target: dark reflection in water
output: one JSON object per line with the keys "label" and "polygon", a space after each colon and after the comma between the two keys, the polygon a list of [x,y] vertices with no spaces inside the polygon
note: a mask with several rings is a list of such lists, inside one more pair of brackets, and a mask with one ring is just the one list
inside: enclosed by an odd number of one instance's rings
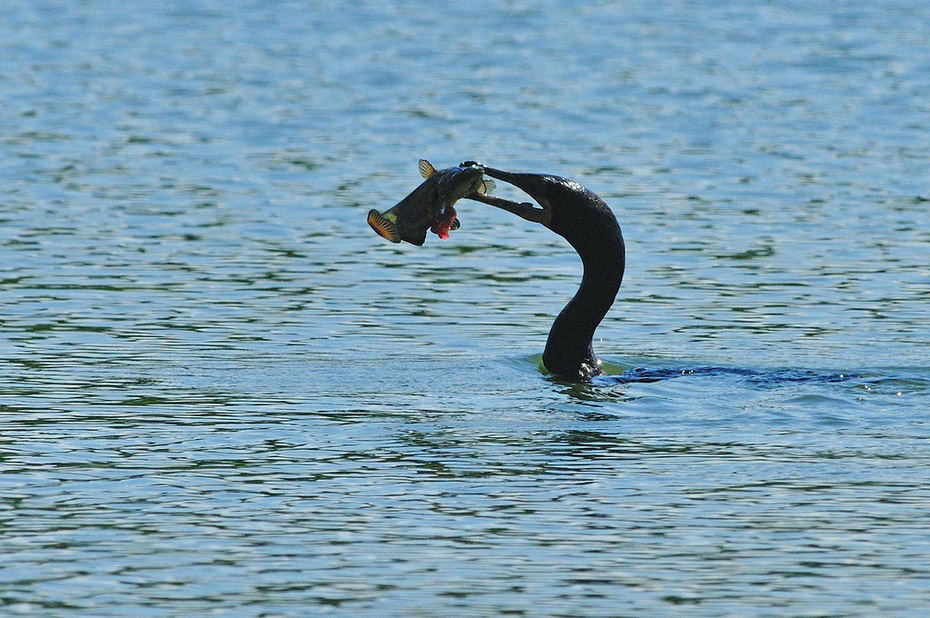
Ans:
{"label": "dark reflection in water", "polygon": [[[927,164],[930,16],[922,5],[885,0],[865,6],[724,3],[471,6],[461,2],[433,12],[404,4],[172,4],[137,12],[111,3],[7,2],[3,10],[0,170],[0,613],[115,615],[577,615],[912,614],[928,604],[928,407]],[[580,179],[614,206],[628,240],[629,264],[621,295],[594,342],[609,375],[585,385],[563,384],[539,371],[539,358],[549,326],[580,278],[578,258],[559,238],[476,204],[460,204],[461,231],[420,248],[383,244],[363,223],[368,208],[386,208],[415,186],[420,156],[444,165],[474,157],[507,169],[548,171]]]}
{"label": "dark reflection in water", "polygon": [[735,378],[758,387],[774,387],[789,383],[799,383],[822,382],[831,383],[842,382],[859,377],[840,373],[825,373],[804,369],[760,370],[724,367],[688,367],[671,369],[655,369],[637,368],[626,371],[621,374],[602,377],[597,382],[612,380],[618,383],[641,382],[647,383],[687,376]]}

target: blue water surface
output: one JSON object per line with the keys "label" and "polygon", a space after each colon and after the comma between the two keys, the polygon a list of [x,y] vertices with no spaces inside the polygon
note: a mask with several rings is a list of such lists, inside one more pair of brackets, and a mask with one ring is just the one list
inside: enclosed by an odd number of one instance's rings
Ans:
{"label": "blue water surface", "polygon": [[[917,616],[930,609],[930,390],[928,306],[930,299],[930,5],[920,2],[491,2],[432,5],[410,2],[60,2],[9,0],[0,20],[0,612],[42,615],[247,615]],[[628,246],[625,282],[594,343],[610,375],[576,386],[547,376],[538,360],[551,320],[576,289],[581,263],[566,242],[550,232],[480,203],[458,202],[462,229],[419,247],[386,243],[364,224],[369,208],[387,209],[416,186],[419,157],[442,167],[472,158],[506,170],[546,172],[576,179],[603,197],[617,213]],[[501,182],[496,194],[524,199]]]}

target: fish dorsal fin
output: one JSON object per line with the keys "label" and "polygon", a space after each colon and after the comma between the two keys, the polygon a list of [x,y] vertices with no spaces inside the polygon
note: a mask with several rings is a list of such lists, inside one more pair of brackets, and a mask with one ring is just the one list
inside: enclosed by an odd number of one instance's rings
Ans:
{"label": "fish dorsal fin", "polygon": [[496,186],[493,180],[487,179],[483,179],[481,183],[477,186],[477,193],[481,195],[486,195],[490,193]]}
{"label": "fish dorsal fin", "polygon": [[420,159],[418,163],[418,167],[419,171],[424,178],[430,178],[436,171],[432,164],[428,160],[424,159]]}

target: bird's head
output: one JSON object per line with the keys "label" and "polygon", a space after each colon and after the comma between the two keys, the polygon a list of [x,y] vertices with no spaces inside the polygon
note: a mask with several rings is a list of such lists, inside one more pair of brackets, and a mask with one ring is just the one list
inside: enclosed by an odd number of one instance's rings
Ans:
{"label": "bird's head", "polygon": [[518,215],[527,220],[541,224],[567,239],[581,253],[589,247],[600,246],[614,238],[620,238],[619,225],[611,209],[596,195],[575,181],[552,175],[528,173],[512,173],[482,166],[486,175],[516,186],[536,201],[538,207],[528,202],[519,203],[498,198],[480,200]]}

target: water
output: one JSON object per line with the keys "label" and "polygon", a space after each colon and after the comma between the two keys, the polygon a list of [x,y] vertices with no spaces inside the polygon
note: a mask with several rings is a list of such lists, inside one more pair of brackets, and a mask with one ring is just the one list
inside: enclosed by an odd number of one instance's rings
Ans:
{"label": "water", "polygon": [[[60,3],[7,1],[0,19],[0,151],[0,607],[4,613],[111,615],[720,615],[916,615],[930,607],[930,489],[928,329],[930,11],[924,3],[563,2],[459,3],[427,8],[417,3]],[[473,158],[506,170],[549,172],[578,179],[614,206],[627,240],[628,267],[620,298],[598,332],[595,347],[612,374],[662,376],[655,381],[600,379],[589,385],[564,385],[537,367],[551,320],[578,283],[579,261],[560,237],[481,204],[460,202],[462,230],[420,248],[387,244],[364,225],[368,208],[387,208],[416,186],[420,156],[442,167]]]}

